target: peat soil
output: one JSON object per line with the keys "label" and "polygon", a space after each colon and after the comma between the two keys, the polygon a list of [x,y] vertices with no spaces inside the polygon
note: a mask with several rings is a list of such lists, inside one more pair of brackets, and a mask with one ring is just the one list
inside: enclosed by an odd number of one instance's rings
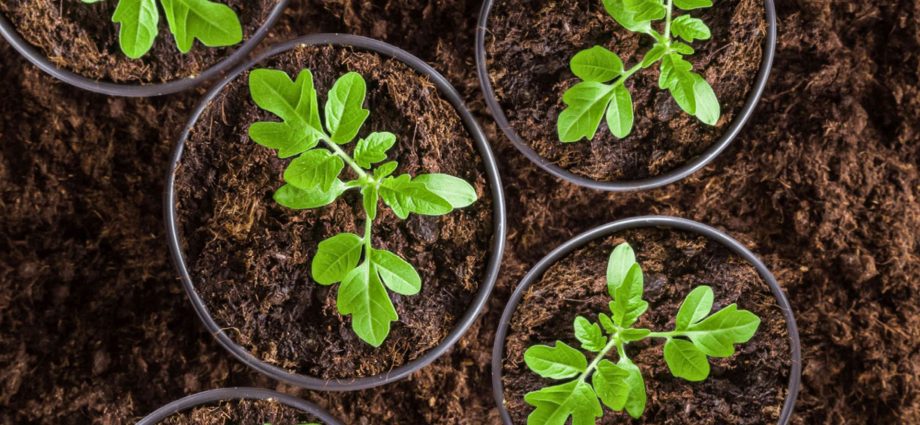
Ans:
{"label": "peat soil", "polygon": [[64,86],[47,77],[0,42],[0,236],[0,424],[126,424],[176,398],[202,390],[233,385],[257,385],[284,390],[317,402],[349,424],[498,424],[491,394],[489,364],[494,327],[510,292],[528,268],[559,243],[584,230],[615,219],[642,214],[671,214],[706,222],[726,230],[762,256],[789,294],[802,334],[804,373],[795,424],[920,423],[919,302],[920,150],[920,0],[863,3],[795,0],[777,0],[780,33],[775,69],[756,116],[729,149],[705,169],[677,185],[639,194],[601,194],[562,183],[535,168],[500,135],[485,109],[474,71],[473,37],[480,1],[344,0],[332,2],[295,1],[273,34],[275,41],[314,30],[352,32],[384,39],[417,54],[448,76],[478,114],[501,161],[509,210],[509,244],[499,282],[486,313],[448,355],[406,380],[383,388],[342,395],[299,391],[253,374],[220,349],[197,321],[167,258],[160,203],[168,154],[198,95],[189,94],[151,100],[106,98]]}

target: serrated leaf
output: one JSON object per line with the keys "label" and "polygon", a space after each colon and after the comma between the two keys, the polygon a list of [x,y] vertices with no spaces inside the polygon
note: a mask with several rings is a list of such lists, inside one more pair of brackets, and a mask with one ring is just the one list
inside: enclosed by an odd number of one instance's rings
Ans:
{"label": "serrated leaf", "polygon": [[660,69],[659,86],[662,89],[669,89],[671,85],[676,83],[677,75],[682,75],[688,73],[692,70],[692,64],[685,60],[679,54],[670,54],[662,58]]}
{"label": "serrated leaf", "polygon": [[396,137],[393,133],[385,132],[373,132],[365,138],[360,139],[355,148],[354,155],[355,162],[362,167],[366,169],[371,167],[371,164],[377,163],[387,159],[387,151],[392,148],[396,141]]}
{"label": "serrated leaf", "polygon": [[557,129],[560,140],[565,143],[576,142],[583,138],[590,140],[594,138],[600,123],[604,116],[605,111],[613,96],[613,87],[597,82],[581,82],[566,91],[563,96],[563,101],[568,107],[561,112],[558,118]]}
{"label": "serrated leaf", "polygon": [[151,49],[158,33],[159,14],[155,0],[120,0],[112,17],[113,22],[120,24],[119,33],[119,45],[123,53],[131,59],[136,59],[141,57]]}
{"label": "serrated leaf", "polygon": [[338,144],[345,144],[354,139],[369,115],[369,110],[363,109],[366,93],[366,83],[363,77],[355,72],[349,72],[338,79],[329,92],[325,108],[326,125],[332,141]]}
{"label": "serrated leaf", "polygon": [[624,70],[622,61],[615,53],[601,46],[596,46],[582,51],[576,54],[570,62],[570,68],[575,75],[584,81],[607,82],[621,75]]}
{"label": "serrated leaf", "polygon": [[564,425],[571,416],[573,425],[593,425],[598,417],[603,416],[603,411],[596,395],[590,385],[582,381],[573,381],[563,384],[544,388],[525,395],[525,402],[537,408],[528,417],[528,425]]}
{"label": "serrated leaf", "polygon": [[744,343],[751,339],[759,327],[760,319],[750,311],[738,310],[736,305],[732,304],[696,324],[690,325],[687,330],[680,333],[689,338],[698,349],[707,355],[713,357],[728,357],[734,354],[734,344]]}
{"label": "serrated leaf", "polygon": [[349,233],[341,233],[320,242],[311,264],[311,273],[315,281],[322,285],[330,285],[343,280],[358,265],[363,249],[363,240],[359,236]]}
{"label": "serrated leaf", "polygon": [[359,338],[374,347],[380,347],[390,332],[390,322],[398,320],[398,315],[385,289],[372,265],[368,261],[350,271],[339,286],[337,300],[337,308],[342,315],[351,315],[352,329]]}
{"label": "serrated leaf", "polygon": [[250,138],[258,144],[265,147],[277,150],[279,158],[288,158],[297,155],[315,147],[319,141],[319,136],[311,131],[304,131],[293,127],[289,124],[281,122],[256,122],[251,125],[248,131]]}
{"label": "serrated leaf", "polygon": [[605,359],[600,361],[592,378],[593,387],[598,397],[604,404],[615,411],[619,411],[623,410],[629,398],[631,391],[629,377],[631,372]]}
{"label": "serrated leaf", "polygon": [[712,290],[709,286],[699,286],[690,292],[682,303],[676,316],[675,323],[675,330],[685,330],[691,325],[697,323],[704,318],[710,313],[714,299],[714,294]]}
{"label": "serrated leaf", "polygon": [[422,284],[420,276],[413,266],[395,254],[385,250],[373,249],[371,255],[371,260],[381,279],[387,288],[399,294],[410,296],[419,293]]}
{"label": "serrated leaf", "polygon": [[621,84],[614,89],[612,101],[609,103],[606,115],[608,127],[613,135],[621,139],[626,137],[631,133],[634,122],[634,114],[632,96],[626,87]]}
{"label": "serrated leaf", "polygon": [[307,190],[301,189],[289,184],[284,185],[274,193],[273,198],[277,203],[290,209],[299,210],[318,208],[329,204],[336,200],[348,188],[345,183],[337,179],[328,191],[323,191],[320,187],[315,187]]}
{"label": "serrated leaf", "polygon": [[315,149],[306,152],[292,161],[284,172],[283,179],[290,184],[303,190],[319,187],[324,191],[329,191],[344,167],[344,163],[341,157],[335,155],[324,149]]}
{"label": "serrated leaf", "polygon": [[524,358],[526,364],[532,371],[545,378],[556,379],[564,379],[573,377],[585,371],[587,367],[587,361],[585,357],[582,353],[561,341],[556,341],[554,347],[543,345],[536,345],[529,348],[525,351]]}
{"label": "serrated leaf", "polygon": [[390,175],[395,171],[399,164],[395,161],[390,161],[380,165],[376,168],[374,172],[374,176],[378,178],[382,178],[386,177]]}
{"label": "serrated leaf", "polygon": [[716,125],[721,115],[721,111],[719,102],[711,86],[699,75],[694,73],[692,74],[693,82],[693,88],[696,104],[696,117],[701,121],[712,126]]}
{"label": "serrated leaf", "polygon": [[634,249],[627,243],[621,243],[612,251],[608,259],[608,263],[606,273],[608,293],[612,297],[616,296],[615,290],[623,283],[632,267],[637,264]]}
{"label": "serrated leaf", "polygon": [[661,0],[623,0],[623,5],[628,12],[632,14],[632,19],[637,22],[656,20],[664,19],[667,13],[667,9]]}
{"label": "serrated leaf", "polygon": [[683,15],[674,19],[672,22],[671,30],[674,34],[688,42],[692,42],[696,40],[707,40],[711,38],[711,32],[708,26],[701,19],[693,17],[689,15]]}
{"label": "serrated leaf", "polygon": [[445,200],[455,209],[463,208],[472,204],[478,199],[478,195],[472,185],[460,178],[445,174],[424,174],[416,176],[412,181],[423,184],[427,189]]}
{"label": "serrated leaf", "polygon": [[241,22],[233,9],[226,5],[205,0],[160,0],[171,32],[174,36],[178,49],[184,53],[189,52],[196,38],[204,45],[210,47],[218,47],[234,45],[242,41],[243,34]]}
{"label": "serrated leaf", "polygon": [[582,348],[589,351],[596,352],[600,352],[604,349],[608,342],[608,338],[603,333],[601,328],[597,323],[593,323],[581,316],[577,316],[574,322],[575,337],[581,342]]}
{"label": "serrated leaf", "polygon": [[603,313],[599,313],[598,318],[601,325],[605,331],[609,334],[614,334],[617,332],[617,328],[613,322],[613,320],[607,314]]}
{"label": "serrated leaf", "polygon": [[613,321],[619,326],[625,328],[629,327],[648,309],[648,303],[642,300],[643,292],[643,274],[639,264],[634,264],[630,269],[621,285],[616,288],[614,300],[610,304],[611,311],[613,312]]}
{"label": "serrated leaf", "polygon": [[676,377],[682,378],[692,382],[697,382],[705,380],[708,376],[710,372],[710,365],[705,354],[701,351],[692,343],[688,341],[680,339],[668,339],[664,346],[663,352],[665,360],[672,374]]}
{"label": "serrated leaf", "polygon": [[649,21],[640,21],[635,18],[634,14],[627,10],[624,4],[624,0],[603,0],[604,7],[608,14],[619,24],[630,31],[644,33],[650,32],[651,26]]}
{"label": "serrated leaf", "polygon": [[380,194],[385,203],[390,207],[399,218],[406,219],[410,213],[433,216],[443,215],[451,212],[453,208],[449,202],[427,188],[425,184],[414,181],[406,174],[395,178],[389,177],[383,180],[380,189]]}
{"label": "serrated leaf", "polygon": [[284,122],[255,122],[249,129],[249,136],[259,144],[279,151],[278,156],[282,158],[292,157],[315,147],[323,135],[320,124],[317,97],[313,82],[312,73],[308,70],[301,71],[294,82],[286,73],[280,70],[256,69],[249,74],[249,85],[251,97],[259,107],[281,118]]}
{"label": "serrated leaf", "polygon": [[711,7],[713,4],[713,0],[674,0],[674,4],[679,8],[683,10],[692,10],[702,8]]}

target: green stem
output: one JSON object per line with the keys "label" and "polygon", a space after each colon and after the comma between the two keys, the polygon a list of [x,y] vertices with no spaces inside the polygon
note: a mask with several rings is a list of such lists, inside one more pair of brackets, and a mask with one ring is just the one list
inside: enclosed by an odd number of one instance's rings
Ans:
{"label": "green stem", "polygon": [[673,0],[668,0],[667,5],[666,23],[665,27],[664,36],[669,44],[670,43],[671,37],[671,26],[672,18],[673,4]]}
{"label": "green stem", "polygon": [[340,157],[357,173],[360,178],[368,177],[368,174],[343,150],[335,143],[330,140],[326,137],[324,137],[321,139],[327,147],[331,149],[334,153]]}
{"label": "green stem", "polygon": [[652,332],[646,337],[653,338],[662,338],[669,339],[678,336],[682,336],[684,333],[680,331],[672,331],[668,332]]}
{"label": "green stem", "polygon": [[596,368],[600,361],[604,359],[609,351],[613,349],[623,343],[615,334],[608,343],[598,354],[588,366],[582,374],[578,376],[578,381],[584,382],[587,378]]}
{"label": "green stem", "polygon": [[365,253],[365,258],[369,257],[372,247],[372,230],[373,220],[366,213],[365,229],[363,238]]}

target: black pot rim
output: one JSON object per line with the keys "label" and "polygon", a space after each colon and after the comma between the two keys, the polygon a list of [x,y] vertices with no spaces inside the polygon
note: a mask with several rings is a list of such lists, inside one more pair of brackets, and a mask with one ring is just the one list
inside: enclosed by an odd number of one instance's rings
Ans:
{"label": "black pot rim", "polygon": [[193,88],[221,75],[231,67],[246,58],[267,35],[287,7],[289,0],[278,0],[276,4],[266,19],[254,34],[229,55],[193,78],[184,78],[163,83],[149,84],[124,84],[95,80],[57,66],[50,61],[44,54],[22,38],[14,26],[4,15],[0,14],[0,35],[31,63],[53,77],[70,85],[93,92],[110,96],[131,97],[152,97],[172,94]]}
{"label": "black pot rim", "polygon": [[[497,278],[505,245],[506,227],[505,202],[497,163],[485,135],[473,116],[465,106],[462,98],[445,77],[423,61],[403,50],[384,42],[360,36],[344,34],[311,34],[273,46],[231,72],[212,88],[195,109],[174,150],[166,180],[164,209],[167,239],[172,259],[189,298],[202,322],[223,347],[248,366],[274,379],[312,390],[325,391],[351,391],[371,388],[400,380],[431,363],[451,348],[471,326],[487,303]],[[326,380],[290,372],[265,362],[234,342],[214,321],[196,290],[186,264],[181,247],[176,219],[175,190],[175,171],[182,156],[184,145],[192,128],[205,109],[224,87],[244,72],[268,58],[300,46],[327,45],[362,49],[399,60],[420,73],[428,76],[457,111],[483,160],[493,200],[493,231],[490,254],[479,290],[467,311],[454,328],[441,343],[418,358],[385,373],[367,377]]]}
{"label": "black pot rim", "polygon": [[785,319],[790,340],[791,362],[787,393],[777,425],[788,425],[792,415],[800,386],[802,361],[799,334],[793,311],[782,289],[766,265],[753,253],[742,244],[725,233],[712,227],[689,219],[667,216],[640,216],[620,220],[605,224],[580,234],[559,246],[533,266],[520,282],[505,307],[496,332],[492,355],[492,380],[493,394],[504,423],[510,425],[512,421],[504,403],[504,391],[502,377],[505,343],[511,319],[518,305],[529,286],[538,280],[548,268],[574,250],[583,246],[598,238],[605,237],[624,230],[649,227],[674,229],[703,235],[720,243],[753,265],[763,280],[767,283],[779,306]]}
{"label": "black pot rim", "polygon": [[491,114],[501,130],[517,149],[532,162],[552,175],[580,186],[602,191],[619,192],[626,192],[648,190],[667,185],[683,179],[704,167],[725,150],[737,136],[751,117],[768,82],[775,54],[777,34],[776,17],[774,0],[764,0],[768,29],[765,41],[765,50],[760,69],[745,105],[721,138],[700,155],[678,167],[658,176],[635,180],[613,181],[598,181],[578,175],[560,167],[540,156],[519,136],[510,123],[495,94],[489,75],[485,45],[485,38],[488,31],[488,19],[495,0],[485,0],[481,9],[476,32],[476,44],[475,51],[477,66],[477,72],[483,94]]}
{"label": "black pot rim", "polygon": [[312,403],[289,395],[262,388],[239,387],[208,390],[187,396],[164,405],[140,420],[136,425],[156,425],[173,415],[192,408],[216,402],[235,400],[272,400],[291,408],[297,409],[310,414],[328,425],[341,425],[343,424],[324,410]]}

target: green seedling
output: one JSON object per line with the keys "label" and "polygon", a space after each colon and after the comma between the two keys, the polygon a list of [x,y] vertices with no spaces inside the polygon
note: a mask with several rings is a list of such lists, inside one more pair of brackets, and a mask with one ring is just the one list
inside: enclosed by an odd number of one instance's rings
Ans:
{"label": "green seedling", "polygon": [[[418,294],[423,282],[414,267],[396,254],[372,245],[372,230],[380,199],[399,218],[405,220],[411,213],[437,217],[474,204],[478,194],[468,182],[448,174],[394,175],[398,165],[396,161],[387,161],[387,152],[396,144],[397,136],[387,132],[373,132],[358,140],[350,154],[342,148],[356,138],[371,111],[363,108],[366,94],[366,82],[359,73],[350,72],[340,77],[328,93],[324,111],[324,128],[311,70],[302,70],[294,81],[282,70],[256,69],[249,75],[249,85],[252,98],[259,107],[276,115],[284,121],[256,122],[249,129],[249,137],[260,145],[277,150],[280,158],[293,158],[282,175],[286,184],[274,192],[274,199],[283,206],[297,210],[318,208],[328,205],[350,190],[360,191],[365,216],[364,234],[341,233],[320,242],[311,266],[312,277],[319,285],[330,285],[341,282],[337,295],[337,308],[342,315],[351,315],[353,330],[362,340],[378,348],[389,334],[391,323],[399,318],[386,289],[407,296]],[[352,180],[343,181],[342,172],[346,165],[351,169]]]}
{"label": "green seedling", "polygon": [[[558,340],[554,346],[538,345],[529,347],[523,358],[529,369],[542,377],[565,382],[525,394],[525,402],[536,408],[528,417],[528,425],[564,425],[571,416],[574,425],[592,424],[603,415],[602,404],[615,411],[625,411],[634,418],[639,418],[645,410],[647,398],[645,384],[641,371],[628,357],[625,347],[630,343],[648,338],[657,338],[665,340],[663,352],[666,364],[673,376],[693,382],[704,381],[710,373],[709,357],[723,358],[732,356],[735,351],[734,345],[748,342],[758,329],[761,320],[755,315],[732,304],[710,315],[714,298],[713,290],[707,286],[700,286],[691,291],[682,303],[676,316],[674,329],[667,332],[657,332],[633,326],[649,307],[643,299],[643,272],[630,245],[624,243],[615,248],[609,259],[607,271],[607,290],[612,299],[608,304],[612,315],[600,312],[597,323],[579,315],[574,321],[574,333],[583,350],[596,355],[590,363],[582,352]],[[615,363],[606,357],[614,352],[619,360]]]}
{"label": "green seedling", "polygon": [[[686,14],[674,17],[674,7],[687,11],[712,6],[712,0],[603,0],[604,7],[614,20],[631,32],[645,34],[653,38],[655,42],[640,62],[627,70],[617,54],[601,46],[594,46],[575,55],[570,64],[572,72],[582,80],[564,93],[563,101],[567,106],[559,116],[557,126],[559,138],[564,143],[576,142],[582,139],[593,139],[604,116],[609,129],[616,138],[625,138],[633,131],[634,115],[632,96],[625,84],[628,79],[639,71],[659,65],[660,75],[658,85],[663,90],[668,90],[681,109],[708,125],[715,125],[721,116],[720,104],[713,90],[703,77],[693,71],[693,65],[684,57],[695,53],[689,42],[711,39],[711,31],[703,21]],[[653,23],[664,19],[663,32],[659,32],[653,27]]]}
{"label": "green seedling", "polygon": [[[173,35],[178,48],[183,53],[189,53],[196,37],[203,45],[210,47],[232,46],[243,40],[242,27],[238,16],[229,6],[205,0],[158,0],[166,17],[169,29]],[[157,6],[157,0],[119,0],[111,21],[120,25],[119,44],[123,53],[130,58],[137,59],[145,55],[152,47],[159,31],[158,27],[160,12]],[[81,0],[87,4],[98,3],[104,0]]]}

